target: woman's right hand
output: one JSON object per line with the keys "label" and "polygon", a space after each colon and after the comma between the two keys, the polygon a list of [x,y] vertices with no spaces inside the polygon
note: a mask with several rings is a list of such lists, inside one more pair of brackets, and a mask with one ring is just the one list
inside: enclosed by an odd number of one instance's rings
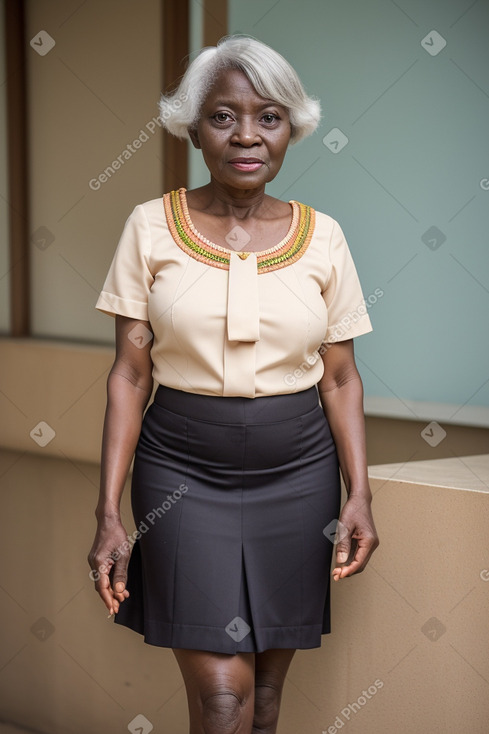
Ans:
{"label": "woman's right hand", "polygon": [[127,570],[131,549],[127,534],[119,518],[105,518],[98,521],[97,532],[91,549],[88,555],[88,562],[92,570],[89,575],[95,582],[95,588],[104,602],[111,615],[118,612],[120,603],[130,595],[126,588]]}

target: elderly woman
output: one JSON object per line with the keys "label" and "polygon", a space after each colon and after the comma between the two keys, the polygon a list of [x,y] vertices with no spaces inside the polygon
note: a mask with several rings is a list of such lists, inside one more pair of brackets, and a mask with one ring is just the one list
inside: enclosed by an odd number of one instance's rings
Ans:
{"label": "elderly woman", "polygon": [[[98,528],[89,559],[96,588],[116,622],[141,633],[147,643],[172,649],[186,683],[191,734],[275,733],[284,678],[296,649],[320,647],[322,634],[330,632],[330,570],[336,528],[336,564],[331,576],[337,581],[363,570],[378,541],[371,513],[365,446],[362,382],[354,362],[353,338],[372,330],[359,280],[343,233],[335,219],[297,201],[282,201],[265,194],[265,186],[277,176],[288,148],[316,129],[320,115],[319,102],[307,96],[294,70],[278,53],[252,38],[230,36],[193,59],[175,93],[160,100],[160,118],[167,129],[180,138],[188,135],[209,168],[210,183],[190,191],[182,188],[136,206],[127,220],[96,308],[116,318],[116,357],[108,378],[108,397],[103,436],[101,486],[97,510]],[[120,499],[133,455],[132,502],[136,531],[128,537],[120,516]],[[340,469],[348,495],[340,514]],[[151,404],[145,413],[155,379],[158,386]]]}

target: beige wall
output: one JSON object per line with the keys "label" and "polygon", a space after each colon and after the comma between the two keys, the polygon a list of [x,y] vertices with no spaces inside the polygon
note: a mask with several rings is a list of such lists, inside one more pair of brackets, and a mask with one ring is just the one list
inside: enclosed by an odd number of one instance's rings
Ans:
{"label": "beige wall", "polygon": [[487,452],[489,445],[489,429],[440,422],[440,426],[447,435],[435,446],[429,444],[423,437],[430,433],[431,429],[427,428],[430,422],[425,420],[421,421],[392,419],[366,415],[367,444],[367,456],[369,465],[384,463],[417,461],[483,453]]}
{"label": "beige wall", "polygon": [[[489,717],[487,638],[489,614],[488,598],[489,556],[487,549],[488,493],[453,488],[470,486],[476,474],[486,491],[489,485],[488,456],[481,460],[462,456],[453,482],[454,467],[442,460],[429,467],[370,469],[375,515],[382,543],[363,574],[333,585],[333,633],[323,638],[321,648],[296,653],[285,684],[279,734],[321,733],[337,722],[336,729],[351,734],[410,734],[414,732],[486,734]],[[97,495],[98,467],[89,462],[2,450],[0,460],[3,487],[1,550],[3,562],[1,598],[0,717],[48,734],[104,734],[123,730],[140,713],[154,725],[154,731],[187,734],[187,697],[171,650],[145,645],[140,635],[107,621],[105,608],[94,592],[85,559],[96,527],[92,511]],[[123,498],[124,522],[129,533],[132,529],[128,486]],[[422,479],[434,474],[445,487],[434,487]],[[377,689],[368,700],[359,698],[372,686]],[[402,471],[402,481],[388,478]],[[417,468],[410,481],[409,469]]]}
{"label": "beige wall", "polygon": [[[55,46],[43,57],[30,47],[27,57],[29,116],[31,228],[33,235],[45,226],[55,239],[45,250],[32,243],[32,322],[34,335],[111,342],[113,338],[112,320],[95,311],[94,305],[126,219],[136,204],[162,195],[162,133],[158,126],[152,134],[146,126],[158,112],[157,106],[162,84],[162,26],[159,0],[112,0],[84,3],[76,1],[45,0],[26,4],[27,35],[29,40],[44,30],[55,40]],[[88,183],[98,176],[141,135],[141,142],[113,175],[95,191]]]}

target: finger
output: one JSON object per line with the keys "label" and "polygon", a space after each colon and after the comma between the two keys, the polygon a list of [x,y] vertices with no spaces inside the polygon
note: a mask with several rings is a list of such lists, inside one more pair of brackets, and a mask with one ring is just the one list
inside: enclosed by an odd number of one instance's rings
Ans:
{"label": "finger", "polygon": [[342,578],[350,576],[362,570],[359,563],[353,560],[350,564],[335,568],[333,571],[333,579],[336,581]]}
{"label": "finger", "polygon": [[120,603],[129,596],[129,592],[125,590],[121,593],[115,592],[111,585],[108,576],[107,579],[107,585],[98,589],[98,591],[106,606],[110,614],[110,615],[117,614],[120,608]]}
{"label": "finger", "polygon": [[358,542],[356,550],[353,559],[348,563],[347,563],[340,568],[335,568],[333,572],[333,577],[337,576],[336,580],[361,572],[364,568],[373,550],[373,541],[371,542],[364,540]]}
{"label": "finger", "polygon": [[343,567],[338,567],[334,569],[332,573],[333,580],[336,582],[342,578]]}
{"label": "finger", "polygon": [[[336,546],[336,561],[337,565],[346,563],[350,555],[351,549],[351,532],[346,529],[343,525],[343,531],[340,535],[339,539]],[[338,523],[338,528],[343,524]]]}
{"label": "finger", "polygon": [[112,587],[114,592],[115,598],[122,601],[130,595],[126,588],[127,578],[127,568],[129,560],[129,555],[125,556],[121,555],[118,560],[116,560],[111,570]]}
{"label": "finger", "polygon": [[107,573],[101,573],[99,579],[95,584],[97,592],[98,592],[107,608],[110,614],[114,613],[118,610],[114,608],[118,603],[113,594],[113,589],[111,588],[109,576]]}

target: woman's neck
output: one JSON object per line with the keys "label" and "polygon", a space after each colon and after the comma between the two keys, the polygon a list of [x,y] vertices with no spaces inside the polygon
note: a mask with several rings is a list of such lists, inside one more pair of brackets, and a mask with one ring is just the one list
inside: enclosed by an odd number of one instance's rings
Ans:
{"label": "woman's neck", "polygon": [[220,217],[233,217],[239,219],[243,219],[257,214],[264,205],[269,197],[265,194],[265,187],[258,189],[231,189],[211,180],[209,184],[187,193],[187,197],[190,198],[189,207]]}

